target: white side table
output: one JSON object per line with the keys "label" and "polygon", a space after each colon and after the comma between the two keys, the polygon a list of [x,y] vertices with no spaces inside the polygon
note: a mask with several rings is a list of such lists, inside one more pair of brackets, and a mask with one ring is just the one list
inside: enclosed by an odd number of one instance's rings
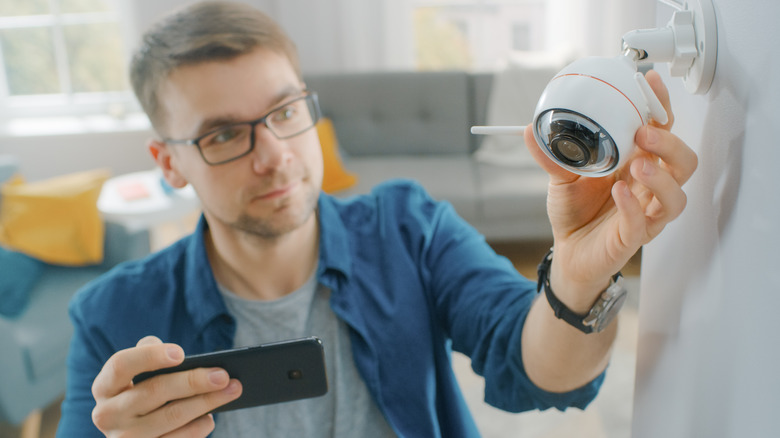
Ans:
{"label": "white side table", "polygon": [[98,208],[105,219],[121,224],[131,231],[146,230],[167,222],[179,221],[201,208],[200,202],[194,190],[189,185],[181,189],[173,189],[163,183],[161,171],[154,170],[130,173],[109,179],[104,184],[97,203]]}

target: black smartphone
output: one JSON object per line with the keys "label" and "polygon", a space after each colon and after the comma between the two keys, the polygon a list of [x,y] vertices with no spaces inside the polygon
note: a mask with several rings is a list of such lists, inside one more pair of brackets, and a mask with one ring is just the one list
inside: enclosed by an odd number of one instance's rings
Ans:
{"label": "black smartphone", "polygon": [[225,369],[230,376],[239,380],[243,388],[242,395],[237,399],[212,411],[218,412],[316,397],[327,393],[328,387],[322,342],[318,337],[304,338],[195,355],[185,357],[183,363],[177,366],[139,374],[133,379],[134,385],[154,376],[199,368],[219,367]]}

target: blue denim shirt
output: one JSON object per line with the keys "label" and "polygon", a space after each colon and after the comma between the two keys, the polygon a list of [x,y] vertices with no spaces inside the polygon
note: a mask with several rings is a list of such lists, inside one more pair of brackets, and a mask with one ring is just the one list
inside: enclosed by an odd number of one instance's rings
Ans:
{"label": "blue denim shirt", "polygon": [[[399,436],[432,437],[471,437],[479,434],[459,389],[451,367],[452,349],[470,356],[473,369],[485,378],[485,401],[510,412],[549,408],[584,407],[595,397],[604,374],[578,390],[561,394],[545,392],[532,384],[523,368],[520,344],[522,327],[535,294],[535,283],[521,277],[506,258],[496,255],[480,234],[456,214],[450,204],[435,201],[416,183],[398,181],[378,186],[371,194],[342,200],[322,194],[317,205],[321,232],[318,280],[332,290],[331,308],[350,327],[354,361],[379,407]],[[80,291],[69,307],[75,330],[68,361],[68,386],[58,433],[60,437],[101,436],[91,423],[91,412],[95,403],[91,394],[91,383],[107,359],[118,350],[134,346],[139,339],[150,334],[182,346],[188,355],[232,347],[236,323],[225,308],[207,258],[203,236],[208,224],[202,218],[195,232],[171,246],[140,261],[124,263]]]}

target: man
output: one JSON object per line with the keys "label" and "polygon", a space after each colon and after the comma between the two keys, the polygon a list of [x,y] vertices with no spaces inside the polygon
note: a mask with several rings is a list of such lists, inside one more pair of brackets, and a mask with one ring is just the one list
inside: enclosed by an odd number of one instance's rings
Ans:
{"label": "man", "polygon": [[[476,371],[485,377],[487,402],[509,411],[588,405],[600,386],[616,330],[615,322],[598,332],[587,333],[556,317],[550,299],[536,299],[536,283],[522,278],[505,259],[496,255],[474,229],[459,218],[448,204],[434,202],[418,185],[406,182],[385,183],[366,196],[341,201],[321,193],[322,157],[314,126],[318,113],[315,98],[303,82],[294,46],[269,18],[246,5],[217,2],[191,5],[149,31],[131,66],[133,87],[160,138],[148,145],[167,182],[177,188],[191,183],[203,203],[203,216],[194,234],[141,261],[124,264],[83,290],[70,305],[75,332],[69,359],[68,389],[58,436],[205,436],[214,431],[216,436],[478,436],[449,364],[452,349],[468,354]],[[635,140],[641,150],[619,174],[598,179],[576,177],[546,159],[528,134],[525,140],[538,162],[550,175],[548,209],[555,240],[547,288],[572,313],[584,316],[629,258],[682,211],[687,201],[681,187],[696,168],[696,154],[668,131],[670,124],[639,129]],[[185,355],[310,335],[320,336],[325,347],[330,391],[324,397],[210,415],[209,411],[238,397],[245,388],[221,369],[198,369],[131,383],[136,374],[179,364]],[[648,74],[649,81],[669,112],[669,96],[656,74]]]}

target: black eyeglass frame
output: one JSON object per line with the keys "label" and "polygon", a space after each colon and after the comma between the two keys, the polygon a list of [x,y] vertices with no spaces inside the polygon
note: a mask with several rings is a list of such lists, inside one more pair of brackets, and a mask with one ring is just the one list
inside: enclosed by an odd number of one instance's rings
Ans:
{"label": "black eyeglass frame", "polygon": [[[209,165],[218,165],[227,163],[243,157],[253,151],[256,145],[256,126],[260,124],[264,124],[274,136],[281,140],[291,138],[301,134],[313,128],[322,117],[322,113],[319,104],[317,93],[307,90],[303,90],[303,95],[285,102],[270,110],[263,116],[257,119],[249,121],[232,123],[211,130],[193,139],[173,139],[165,138],[161,141],[167,144],[175,144],[192,145],[196,146],[203,160]],[[224,160],[216,162],[209,161],[204,154],[199,142],[203,139],[215,133],[230,127],[239,125],[248,125],[251,127],[250,134],[250,147],[242,153],[234,157]],[[310,104],[306,106],[310,111],[312,122],[311,126],[292,134],[281,137],[268,125],[267,118],[277,111],[299,100],[307,100]]]}

